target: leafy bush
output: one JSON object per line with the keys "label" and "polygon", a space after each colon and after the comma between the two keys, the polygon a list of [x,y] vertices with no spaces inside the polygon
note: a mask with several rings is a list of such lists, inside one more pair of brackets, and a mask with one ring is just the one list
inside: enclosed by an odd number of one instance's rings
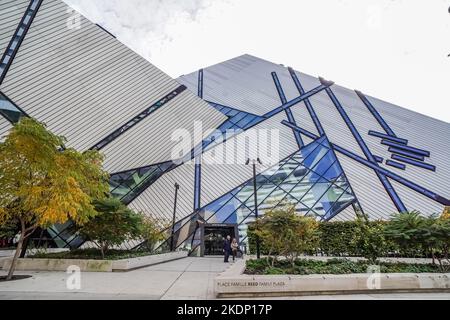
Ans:
{"label": "leafy bush", "polygon": [[285,256],[293,267],[297,257],[307,251],[314,250],[317,246],[319,237],[318,228],[318,223],[315,219],[307,217],[302,217],[297,214],[294,206],[286,205],[267,211],[264,216],[256,221],[253,231],[254,235],[260,239],[265,245],[265,247],[268,252],[268,256],[267,260],[273,265],[278,256]]}
{"label": "leafy bush", "polygon": [[166,239],[167,235],[168,226],[166,226],[159,221],[151,217],[147,216],[143,216],[142,225],[141,236],[145,243],[144,247],[149,251],[153,251],[157,245],[157,244]]}
{"label": "leafy bush", "polygon": [[[247,267],[245,273],[252,275],[270,275],[279,274],[300,275],[323,274],[356,274],[367,273],[372,264],[367,261],[362,261],[354,262],[347,259],[334,259],[326,261],[319,261],[303,259],[297,259],[293,267],[289,261],[283,260],[279,260],[275,261],[273,266],[268,266],[265,260],[251,260],[247,261]],[[381,273],[437,273],[441,272],[440,268],[432,264],[416,264],[394,263],[379,263]]]}
{"label": "leafy bush", "polygon": [[106,252],[103,258],[99,249],[80,249],[71,251],[55,253],[36,253],[28,258],[45,259],[79,259],[100,260],[98,259],[107,260],[114,260],[127,259],[145,256],[149,255],[149,251],[139,251],[117,250],[111,249]]}
{"label": "leafy bush", "polygon": [[105,258],[105,254],[109,248],[115,245],[120,245],[126,241],[136,239],[140,237],[142,233],[142,216],[134,212],[122,203],[119,199],[109,198],[104,200],[98,200],[94,202],[95,208],[98,214],[81,228],[80,233],[92,241],[96,242],[99,245],[102,258]]}
{"label": "leafy bush", "polygon": [[395,214],[390,222],[387,226],[385,232],[386,237],[391,239],[405,252],[412,254],[416,254],[419,252],[428,252],[434,260],[438,261],[441,270],[446,271],[450,269],[449,251],[450,243],[450,220],[445,215],[439,218],[438,216],[424,217],[416,211]]}
{"label": "leafy bush", "polygon": [[354,234],[352,238],[352,242],[359,252],[361,256],[367,259],[371,264],[375,264],[379,257],[385,254],[386,242],[384,234],[385,223],[381,221],[369,222],[368,218],[363,215],[359,215],[355,223]]}
{"label": "leafy bush", "polygon": [[319,228],[321,234],[319,247],[322,254],[329,256],[335,256],[339,257],[344,256],[357,256],[359,253],[358,247],[356,245],[353,241],[353,237],[356,232],[356,224],[354,221],[338,222],[326,222],[320,223]]}
{"label": "leafy bush", "polygon": [[[326,256],[343,257],[357,257],[366,256],[369,250],[376,250],[378,256],[388,257],[392,256],[413,257],[426,257],[425,253],[415,244],[410,243],[408,251],[401,249],[399,245],[389,237],[382,235],[378,235],[377,232],[381,232],[388,223],[384,221],[364,221],[362,225],[356,221],[347,221],[345,222],[320,222],[318,226],[318,232],[319,238],[316,246],[305,251],[304,254],[312,255],[317,254]],[[256,224],[249,225],[248,234],[249,242],[251,247],[255,248],[255,232]],[[269,255],[269,250],[263,238],[261,242],[261,252],[265,255]],[[370,243],[366,242],[364,233],[371,233],[372,239]],[[271,253],[272,256],[282,255],[274,249]],[[371,248],[371,243],[377,243],[376,248]]]}

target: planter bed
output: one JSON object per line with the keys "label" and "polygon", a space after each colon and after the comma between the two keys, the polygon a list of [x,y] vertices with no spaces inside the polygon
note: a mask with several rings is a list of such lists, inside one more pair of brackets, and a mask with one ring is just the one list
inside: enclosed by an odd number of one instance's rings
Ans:
{"label": "planter bed", "polygon": [[450,273],[429,272],[425,273],[418,272],[406,273],[382,273],[378,276],[367,273],[329,274],[316,274],[300,275],[280,274],[272,275],[246,274],[247,266],[245,260],[241,260],[215,279],[215,292],[217,296],[222,298],[239,297],[269,297],[336,294],[377,293],[394,292],[450,292]]}
{"label": "planter bed", "polygon": [[[182,251],[153,255],[144,255],[136,257],[132,257],[123,259],[102,260],[94,259],[85,259],[61,258],[61,256],[56,255],[45,258],[31,258],[19,259],[16,270],[19,271],[67,271],[68,267],[75,266],[79,267],[81,272],[124,272],[153,265],[180,259],[187,257],[188,252]],[[8,270],[10,266],[12,259],[6,259],[3,263],[3,270]]]}

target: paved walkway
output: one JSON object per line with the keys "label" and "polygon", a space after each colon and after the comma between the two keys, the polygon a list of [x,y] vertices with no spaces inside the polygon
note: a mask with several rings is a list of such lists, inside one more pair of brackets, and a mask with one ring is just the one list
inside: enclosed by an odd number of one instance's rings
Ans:
{"label": "paved walkway", "polygon": [[[18,300],[22,299],[45,300],[49,299],[72,300],[82,299],[113,300],[119,299],[160,300],[207,300],[215,298],[213,290],[213,279],[220,273],[224,271],[229,266],[224,264],[222,258],[188,258],[125,273],[81,273],[81,290],[68,290],[66,284],[69,275],[62,272],[20,272],[16,274],[26,274],[34,276],[25,280],[0,283],[0,300]],[[381,299],[445,299],[450,300],[450,293],[432,293],[422,294],[394,294],[339,296],[297,297],[286,298],[292,300],[323,299],[356,299],[360,300]],[[4,275],[5,271],[0,271],[0,275]]]}
{"label": "paved walkway", "polygon": [[[187,258],[154,266],[125,273],[81,273],[81,290],[68,290],[66,284],[69,275],[62,272],[18,272],[17,275],[26,274],[34,276],[25,280],[0,283],[0,300],[24,299],[140,299],[155,300],[164,299],[175,300],[179,299],[188,300],[200,300],[214,299],[213,284],[214,278],[229,266],[223,263],[223,258]],[[0,271],[0,275],[6,274],[4,271]]]}

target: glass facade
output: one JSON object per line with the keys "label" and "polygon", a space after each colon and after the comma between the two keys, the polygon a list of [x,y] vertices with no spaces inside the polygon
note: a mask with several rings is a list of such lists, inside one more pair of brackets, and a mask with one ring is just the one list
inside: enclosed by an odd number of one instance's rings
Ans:
{"label": "glass facade", "polygon": [[[227,132],[233,132],[238,133],[246,130],[265,120],[263,117],[241,111],[212,102],[208,102],[212,107],[226,115],[229,119],[222,124],[217,130],[217,131],[208,137],[203,141],[203,150],[206,150],[211,147],[215,145],[215,143],[220,143],[224,141]],[[230,138],[229,136],[226,138]]]}
{"label": "glass facade", "polygon": [[[313,216],[322,221],[329,220],[349,206],[357,202],[343,171],[326,137],[321,137],[281,162],[278,167],[269,170],[257,176],[257,202],[259,214],[263,215],[265,211],[275,207],[282,203],[288,203],[294,205],[298,214],[305,216]],[[184,247],[193,251],[199,248],[201,243],[200,234],[200,224],[238,224],[240,243],[246,244],[248,224],[255,220],[255,207],[253,179],[204,207],[195,213],[176,224],[174,241],[177,247]],[[169,244],[170,238],[165,244]]]}
{"label": "glass facade", "polygon": [[163,175],[163,174],[177,166],[174,163],[170,162],[160,164],[146,167],[118,173],[111,175],[110,180],[110,191],[112,196],[121,200],[126,204],[130,203],[141,193]]}
{"label": "glass facade", "polygon": [[8,99],[0,92],[0,114],[2,115],[12,123],[16,123],[24,116],[21,110],[20,110]]}

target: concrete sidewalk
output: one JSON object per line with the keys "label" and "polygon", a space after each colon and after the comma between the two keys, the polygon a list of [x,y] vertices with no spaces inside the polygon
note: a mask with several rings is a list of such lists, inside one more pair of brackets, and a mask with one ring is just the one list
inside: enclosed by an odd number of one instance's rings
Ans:
{"label": "concrete sidewalk", "polygon": [[[26,274],[34,276],[25,280],[0,283],[0,299],[4,300],[13,299],[150,299],[154,300],[165,299],[176,300],[180,299],[187,300],[206,300],[215,298],[213,290],[213,279],[230,265],[223,264],[223,258],[187,258],[125,273],[81,273],[81,290],[68,290],[66,284],[69,275],[62,272],[18,272],[17,275]],[[6,271],[0,271],[0,275],[4,275]]]}
{"label": "concrete sidewalk", "polygon": [[[26,274],[34,276],[29,279],[4,283],[0,283],[0,300],[20,300],[24,299],[43,300],[129,300],[133,299],[144,300],[206,300],[215,299],[214,291],[214,279],[220,273],[226,270],[230,266],[223,263],[223,258],[219,257],[215,258],[187,258],[125,273],[81,273],[81,290],[68,290],[66,284],[69,275],[62,272],[20,272],[16,274]],[[450,300],[450,293],[421,293],[419,294],[392,294],[340,296],[292,297],[279,299],[299,300],[318,299],[347,299],[366,300],[373,299],[443,299]],[[0,271],[0,275],[5,275],[6,271]]]}

